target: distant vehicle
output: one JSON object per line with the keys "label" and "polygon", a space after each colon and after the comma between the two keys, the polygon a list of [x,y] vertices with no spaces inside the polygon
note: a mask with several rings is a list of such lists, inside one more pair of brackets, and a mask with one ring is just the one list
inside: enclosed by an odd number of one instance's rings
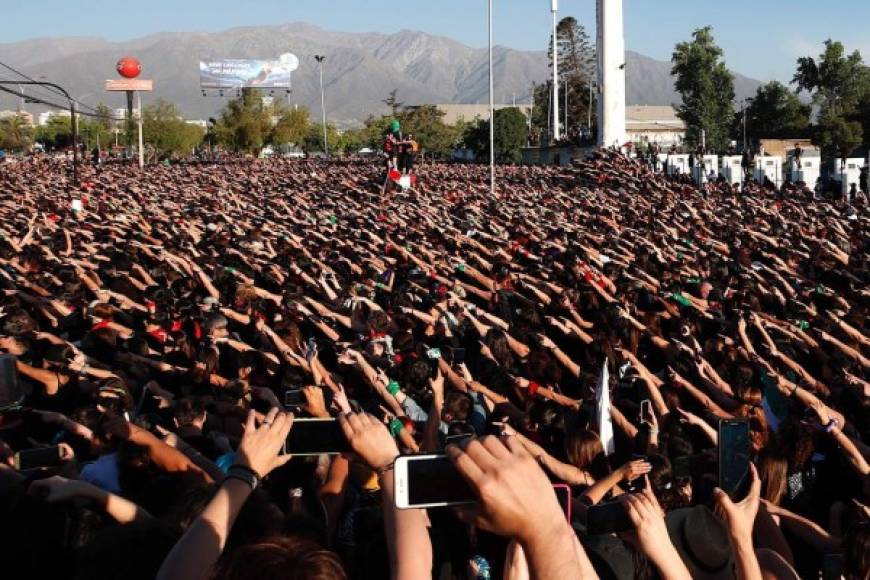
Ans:
{"label": "distant vehicle", "polygon": [[362,157],[369,157],[377,155],[377,152],[371,148],[367,147],[364,147],[357,152],[358,155]]}

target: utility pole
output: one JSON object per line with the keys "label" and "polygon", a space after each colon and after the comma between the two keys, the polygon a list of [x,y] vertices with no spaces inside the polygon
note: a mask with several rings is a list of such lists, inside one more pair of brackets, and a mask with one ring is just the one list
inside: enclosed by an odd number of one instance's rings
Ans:
{"label": "utility pole", "polygon": [[324,153],[328,158],[329,152],[328,148],[327,127],[326,122],[325,99],[323,80],[323,63],[326,59],[326,56],[322,55],[315,55],[314,57],[319,65],[320,86],[323,133]]}
{"label": "utility pole", "polygon": [[494,90],[493,67],[493,0],[489,0],[488,5],[488,32],[489,40],[488,44],[489,54],[489,135],[490,161],[490,194],[493,199],[495,196],[495,176],[494,125],[495,121],[494,116]]}
{"label": "utility pole", "polygon": [[553,130],[552,137],[554,141],[560,140],[560,130],[559,125],[560,121],[559,106],[558,52],[557,23],[558,0],[551,0],[552,24],[552,44],[553,66]]}

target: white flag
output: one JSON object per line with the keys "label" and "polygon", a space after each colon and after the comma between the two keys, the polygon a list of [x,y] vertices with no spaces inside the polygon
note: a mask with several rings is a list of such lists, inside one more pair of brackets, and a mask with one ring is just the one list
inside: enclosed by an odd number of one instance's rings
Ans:
{"label": "white flag", "polygon": [[614,454],[615,448],[615,444],[611,413],[611,408],[609,388],[609,376],[608,359],[605,358],[596,393],[596,405],[595,414],[598,426],[599,435],[606,455]]}

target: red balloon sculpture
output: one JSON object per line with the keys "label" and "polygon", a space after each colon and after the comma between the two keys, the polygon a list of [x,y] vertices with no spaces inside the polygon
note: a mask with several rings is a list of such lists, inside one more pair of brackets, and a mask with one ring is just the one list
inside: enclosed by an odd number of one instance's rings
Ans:
{"label": "red balloon sculpture", "polygon": [[117,62],[116,69],[119,74],[124,77],[130,79],[136,78],[141,72],[141,63],[136,58],[130,57],[124,57]]}

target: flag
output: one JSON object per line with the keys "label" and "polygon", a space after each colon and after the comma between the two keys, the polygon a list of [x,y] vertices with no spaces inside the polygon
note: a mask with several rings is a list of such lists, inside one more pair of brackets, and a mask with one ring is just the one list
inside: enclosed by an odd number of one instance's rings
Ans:
{"label": "flag", "polygon": [[595,415],[598,427],[598,431],[606,456],[615,452],[615,444],[611,413],[611,408],[609,388],[609,378],[608,359],[605,358],[598,384],[596,392],[596,404]]}

